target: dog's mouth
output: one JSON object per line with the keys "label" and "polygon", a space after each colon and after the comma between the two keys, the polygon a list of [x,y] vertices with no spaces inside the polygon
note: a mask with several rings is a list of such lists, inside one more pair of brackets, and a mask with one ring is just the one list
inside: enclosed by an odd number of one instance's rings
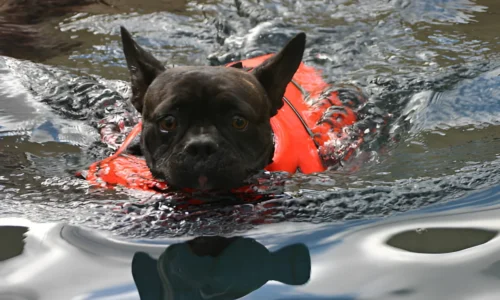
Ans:
{"label": "dog's mouth", "polygon": [[[203,160],[191,158],[180,151],[166,159],[162,159],[152,163],[150,169],[154,170],[153,176],[160,178],[168,183],[170,187],[177,189],[189,189],[201,191],[216,191],[221,192],[228,191],[252,184],[255,180],[251,179],[253,175],[261,171],[265,166],[266,160],[263,158],[258,161],[253,160],[250,164],[250,159],[243,157],[238,153],[227,151],[223,154],[217,154],[212,156],[208,159]],[[262,156],[267,158],[266,154]]]}
{"label": "dog's mouth", "polygon": [[[237,175],[233,172],[219,172],[215,173],[207,172],[199,172],[170,174],[171,176],[165,180],[174,188],[181,189],[190,189],[203,192],[220,192],[227,191],[249,185],[252,180],[250,180],[253,173],[246,176],[242,174]],[[227,174],[232,174],[232,176],[228,176]]]}
{"label": "dog's mouth", "polygon": [[211,185],[209,184],[208,177],[204,175],[200,175],[198,178],[198,183],[199,189],[204,191],[207,190],[211,189]]}
{"label": "dog's mouth", "polygon": [[245,180],[241,181],[236,181],[231,183],[226,179],[217,178],[217,176],[213,176],[199,175],[196,180],[193,180],[192,188],[198,191],[204,192],[213,191],[220,191],[229,190],[240,187],[246,184]]}

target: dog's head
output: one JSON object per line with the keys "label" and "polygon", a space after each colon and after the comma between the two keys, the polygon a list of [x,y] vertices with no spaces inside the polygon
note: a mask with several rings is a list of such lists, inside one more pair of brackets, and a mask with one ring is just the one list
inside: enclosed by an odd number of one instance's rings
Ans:
{"label": "dog's head", "polygon": [[122,27],[121,32],[123,48],[132,83],[132,104],[142,114],[143,124],[141,139],[142,152],[154,177],[168,181],[171,186],[181,188],[212,189],[229,189],[243,185],[248,177],[261,170],[271,162],[274,151],[274,145],[270,120],[284,104],[282,99],[287,85],[291,80],[301,61],[305,45],[305,34],[301,33],[296,36],[279,52],[250,72],[237,68],[202,66],[165,69],[161,63],[136,43],[126,29]]}

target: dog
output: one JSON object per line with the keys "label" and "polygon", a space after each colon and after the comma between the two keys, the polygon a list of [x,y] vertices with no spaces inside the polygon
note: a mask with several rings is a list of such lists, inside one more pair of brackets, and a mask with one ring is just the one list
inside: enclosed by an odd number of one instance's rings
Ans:
{"label": "dog", "polygon": [[284,104],[283,97],[287,87],[302,61],[306,40],[306,33],[298,33],[277,53],[250,71],[244,70],[237,63],[235,67],[213,66],[186,66],[167,69],[151,54],[137,44],[125,27],[121,27],[121,35],[123,50],[130,75],[132,92],[131,103],[142,116],[142,129],[139,141],[140,151],[154,177],[168,182],[169,186],[176,188],[189,188],[201,190],[226,190],[239,187],[248,182],[249,178],[264,168],[272,162],[275,148],[270,120]]}

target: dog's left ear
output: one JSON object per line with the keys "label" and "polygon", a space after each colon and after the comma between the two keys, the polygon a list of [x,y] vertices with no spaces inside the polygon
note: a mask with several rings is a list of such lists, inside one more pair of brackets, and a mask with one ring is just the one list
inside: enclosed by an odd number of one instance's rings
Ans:
{"label": "dog's left ear", "polygon": [[274,116],[283,105],[283,96],[287,86],[301,63],[305,47],[306,37],[306,33],[299,33],[287,43],[285,47],[279,52],[255,68],[252,72],[264,88],[272,105],[271,116]]}
{"label": "dog's left ear", "polygon": [[149,86],[157,76],[164,72],[165,70],[164,66],[151,54],[139,46],[133,39],[130,33],[121,25],[121,36],[124,54],[130,74],[132,90],[132,95],[131,102],[140,114],[143,107],[144,96]]}

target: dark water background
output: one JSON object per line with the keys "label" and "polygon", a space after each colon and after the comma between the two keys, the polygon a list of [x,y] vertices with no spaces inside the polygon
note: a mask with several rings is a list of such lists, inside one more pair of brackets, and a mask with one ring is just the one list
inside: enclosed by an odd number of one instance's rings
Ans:
{"label": "dark water background", "polygon": [[[343,169],[316,176],[299,176],[289,184],[289,191],[294,192],[294,200],[284,201],[274,220],[326,222],[383,216],[457,198],[479,189],[498,184],[500,146],[499,41],[497,20],[500,7],[497,1],[426,1],[272,1],[257,3],[242,1],[185,2],[176,0],[170,4],[150,2],[82,7],[82,13],[69,13],[43,21],[56,26],[52,34],[76,43],[71,49],[35,63],[1,57],[2,104],[0,112],[0,154],[4,163],[0,164],[0,214],[40,220],[65,221],[115,231],[128,235],[148,235],[155,222],[130,222],[130,216],[113,213],[110,207],[137,199],[128,192],[92,190],[72,175],[74,171],[86,168],[89,163],[112,152],[98,141],[97,122],[104,117],[132,109],[121,104],[128,95],[127,72],[119,41],[118,25],[124,25],[136,35],[138,41],[168,65],[216,65],[277,50],[296,32],[304,31],[309,35],[304,61],[323,70],[328,81],[336,85],[357,84],[369,95],[371,112],[392,114],[390,124],[376,137],[364,145],[359,157]],[[159,230],[166,235],[200,231],[198,222],[218,224],[209,230],[225,232],[249,225],[244,220],[235,226],[231,217],[218,216],[226,221],[213,218],[172,220],[176,229]],[[157,216],[146,208],[136,212],[155,221]],[[260,207],[247,208],[248,214],[259,214]]]}

